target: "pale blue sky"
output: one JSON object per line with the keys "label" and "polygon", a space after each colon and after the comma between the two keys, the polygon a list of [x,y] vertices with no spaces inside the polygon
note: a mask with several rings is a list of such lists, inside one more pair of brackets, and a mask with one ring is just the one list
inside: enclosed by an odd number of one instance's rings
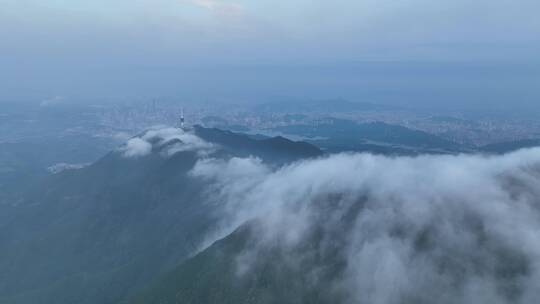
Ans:
{"label": "pale blue sky", "polygon": [[[114,69],[118,76],[129,78],[134,67],[155,68],[197,68],[203,66],[273,65],[282,66],[346,64],[352,62],[461,62],[516,63],[525,64],[538,62],[540,50],[540,1],[536,0],[298,0],[20,0],[0,0],[0,63],[4,67],[0,73],[0,80],[7,80],[11,94],[30,87],[19,84],[25,74],[40,93],[56,91],[51,86],[67,87],[71,77],[61,75],[99,69]],[[93,76],[83,77],[86,82],[93,82]]]}
{"label": "pale blue sky", "polygon": [[326,1],[314,0],[131,0],[0,0],[0,24],[4,47],[15,52],[28,48],[37,53],[41,51],[59,54],[96,51],[111,47],[128,56],[140,59],[135,53],[139,50],[163,55],[179,51],[180,56],[166,59],[181,62],[194,60],[225,62],[324,60],[464,60],[473,59],[516,60],[523,56],[534,56],[538,50],[540,33],[540,2],[536,0],[341,0]]}

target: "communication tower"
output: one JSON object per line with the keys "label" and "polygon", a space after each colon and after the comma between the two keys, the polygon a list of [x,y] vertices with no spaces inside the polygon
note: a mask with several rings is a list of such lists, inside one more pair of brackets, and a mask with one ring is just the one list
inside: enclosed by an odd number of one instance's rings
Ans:
{"label": "communication tower", "polygon": [[184,109],[182,107],[181,111],[180,122],[180,128],[183,129],[184,129],[185,123],[184,113]]}

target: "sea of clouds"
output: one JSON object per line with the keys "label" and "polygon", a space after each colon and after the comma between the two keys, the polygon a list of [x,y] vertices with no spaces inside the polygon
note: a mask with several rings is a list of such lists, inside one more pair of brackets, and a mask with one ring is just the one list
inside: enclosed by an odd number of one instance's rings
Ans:
{"label": "sea of clouds", "polygon": [[[201,159],[191,172],[193,176],[209,182],[207,199],[222,207],[221,235],[226,235],[248,221],[257,221],[261,227],[252,247],[245,250],[237,257],[239,274],[249,271],[253,259],[248,258],[252,252],[279,244],[283,248],[295,248],[310,238],[315,230],[323,232],[317,250],[323,253],[337,247],[346,266],[337,279],[328,283],[328,289],[343,290],[349,303],[398,303],[536,303],[540,296],[540,149],[528,149],[501,156],[461,155],[402,157],[389,157],[366,154],[341,154],[295,163],[276,170],[256,158]],[[291,255],[291,259],[302,259],[301,255]]]}

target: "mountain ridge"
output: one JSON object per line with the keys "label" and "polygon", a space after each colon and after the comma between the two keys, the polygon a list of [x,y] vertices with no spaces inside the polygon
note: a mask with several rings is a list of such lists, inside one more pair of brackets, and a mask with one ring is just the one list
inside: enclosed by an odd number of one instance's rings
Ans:
{"label": "mountain ridge", "polygon": [[[258,157],[264,162],[278,166],[301,159],[323,155],[317,148],[280,139],[275,142],[256,141],[246,136],[196,127],[195,134],[177,129],[149,130],[134,138],[126,144],[107,154],[94,163],[81,169],[64,171],[50,176],[36,185],[13,207],[10,215],[1,218],[0,245],[5,249],[0,254],[0,303],[18,304],[37,303],[52,304],[75,303],[89,304],[102,303],[115,303],[139,290],[160,274],[171,269],[198,249],[201,244],[216,224],[215,211],[220,206],[204,203],[205,183],[189,173],[198,161],[207,157],[224,159],[249,156]],[[220,142],[201,142],[197,135]],[[143,142],[153,142],[149,151]],[[130,155],[127,151],[138,152]]]}

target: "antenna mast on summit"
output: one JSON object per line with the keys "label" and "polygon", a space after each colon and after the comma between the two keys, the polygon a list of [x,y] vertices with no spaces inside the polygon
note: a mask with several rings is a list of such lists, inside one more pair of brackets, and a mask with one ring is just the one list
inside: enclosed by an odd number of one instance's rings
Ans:
{"label": "antenna mast on summit", "polygon": [[184,129],[185,121],[184,114],[184,110],[182,107],[181,111],[180,122],[180,128],[183,129]]}

